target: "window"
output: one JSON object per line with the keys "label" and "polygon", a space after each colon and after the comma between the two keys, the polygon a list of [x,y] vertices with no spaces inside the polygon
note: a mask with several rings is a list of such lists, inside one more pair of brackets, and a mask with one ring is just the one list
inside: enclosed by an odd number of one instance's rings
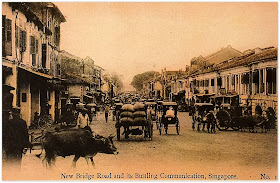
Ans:
{"label": "window", "polygon": [[265,89],[264,85],[265,87],[264,82],[264,77],[263,79],[264,76],[263,71],[265,70],[261,69],[260,72],[259,76],[260,74],[260,83],[259,81],[260,85],[260,93],[264,93],[264,87]]}
{"label": "window", "polygon": [[42,44],[42,67],[45,68],[46,68],[46,59],[47,53],[46,55],[47,49],[46,44]]}
{"label": "window", "polygon": [[26,50],[26,31],[21,30],[20,33],[20,39],[19,44],[20,50],[21,52],[25,52]]}
{"label": "window", "polygon": [[235,85],[235,75],[232,75],[232,80],[231,84],[234,85]]}
{"label": "window", "polygon": [[253,73],[253,86],[255,90],[255,94],[260,93],[259,86],[259,78],[260,80],[259,75],[259,70],[255,70]]}
{"label": "window", "polygon": [[35,38],[34,36],[30,36],[30,54],[35,54],[36,52],[36,46],[35,43],[36,45]]}
{"label": "window", "polygon": [[276,94],[276,86],[277,88],[276,81],[276,68],[267,68],[267,76],[266,81],[267,79],[266,83],[267,81],[267,94]]}
{"label": "window", "polygon": [[6,19],[6,16],[4,15],[2,15],[2,46],[3,50],[2,52],[2,56],[12,56],[12,21],[10,19]]}
{"label": "window", "polygon": [[60,40],[60,27],[58,26],[59,27],[55,27],[54,36],[54,42],[56,46],[59,46]]}
{"label": "window", "polygon": [[222,79],[223,78],[219,77],[217,79],[217,85],[221,87],[222,85]]}
{"label": "window", "polygon": [[205,80],[205,87],[209,87],[209,80],[207,80],[209,79]]}
{"label": "window", "polygon": [[32,56],[32,65],[35,66],[36,66],[36,54],[38,51],[38,45],[36,45],[36,43],[38,44],[38,42],[35,38],[34,36],[30,36],[30,53]]}
{"label": "window", "polygon": [[211,86],[214,86],[214,79],[211,79]]}

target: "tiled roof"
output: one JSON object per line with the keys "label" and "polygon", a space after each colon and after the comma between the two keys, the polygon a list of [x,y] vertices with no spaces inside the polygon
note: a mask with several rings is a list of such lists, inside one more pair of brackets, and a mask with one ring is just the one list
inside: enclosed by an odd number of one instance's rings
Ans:
{"label": "tiled roof", "polygon": [[250,65],[252,63],[264,61],[268,61],[272,60],[277,59],[277,48],[273,48],[262,52],[258,54],[251,54],[247,56],[243,56],[234,58],[230,60],[229,61],[215,67],[215,70],[222,70],[235,67],[246,65]]}
{"label": "tiled roof", "polygon": [[214,65],[214,64],[209,66],[205,68],[203,67],[199,68],[190,74],[192,76],[200,74],[203,74],[211,72],[223,70],[240,66],[244,66],[252,64],[252,63],[269,61],[277,59],[277,48],[270,47],[269,49],[262,49],[262,52],[257,54],[252,53],[238,57],[235,57],[233,58],[220,63],[221,64]]}

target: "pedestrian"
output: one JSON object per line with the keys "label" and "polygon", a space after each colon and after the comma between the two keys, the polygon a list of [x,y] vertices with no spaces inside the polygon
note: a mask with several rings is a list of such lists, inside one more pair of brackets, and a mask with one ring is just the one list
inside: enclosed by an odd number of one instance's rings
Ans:
{"label": "pedestrian", "polygon": [[22,119],[20,117],[20,113],[19,109],[17,109],[13,108],[11,111],[3,110],[3,132],[2,136],[3,144],[3,149],[2,153],[3,157],[3,166],[9,165],[9,167],[12,168],[8,170],[12,171],[16,171],[13,173],[17,173],[17,171],[21,169],[22,154],[25,153],[28,147],[32,147],[29,141],[29,136],[27,127],[26,122]]}
{"label": "pedestrian", "polygon": [[105,118],[106,124],[108,121],[109,111],[110,109],[108,105],[106,105],[105,110]]}
{"label": "pedestrian", "polygon": [[82,108],[78,115],[77,121],[77,125],[78,129],[82,128],[86,128],[84,127],[89,126],[89,117],[85,108]]}

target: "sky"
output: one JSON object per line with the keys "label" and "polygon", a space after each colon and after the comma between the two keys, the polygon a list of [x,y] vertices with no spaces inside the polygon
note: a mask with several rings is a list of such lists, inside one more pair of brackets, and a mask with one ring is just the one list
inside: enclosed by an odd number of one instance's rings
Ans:
{"label": "sky", "polygon": [[163,2],[159,3],[147,2],[77,2],[55,2],[65,17],[67,22],[61,24],[61,49],[82,58],[89,56],[95,61],[95,64],[101,66],[109,72],[121,75],[125,86],[126,91],[134,89],[130,84],[134,75],[153,70],[160,72],[165,66],[167,70],[175,70],[184,69],[191,59],[200,55],[206,56],[221,49],[230,45],[241,52],[258,47],[262,48],[272,46],[277,47],[278,43],[278,8],[276,2],[265,3],[259,2],[235,2],[231,3],[227,2]]}

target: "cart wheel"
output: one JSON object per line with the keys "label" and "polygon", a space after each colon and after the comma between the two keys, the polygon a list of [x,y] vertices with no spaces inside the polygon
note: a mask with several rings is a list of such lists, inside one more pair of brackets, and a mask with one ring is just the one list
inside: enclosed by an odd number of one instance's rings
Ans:
{"label": "cart wheel", "polygon": [[222,131],[226,131],[229,127],[229,126],[231,119],[229,112],[225,110],[222,110],[218,112],[216,116],[217,120],[217,121],[216,125],[219,130]]}
{"label": "cart wheel", "polygon": [[120,141],[120,128],[117,128],[117,140]]}
{"label": "cart wheel", "polygon": [[42,129],[47,129],[51,127],[53,123],[51,115],[44,115],[40,117],[38,123],[39,127]]}

